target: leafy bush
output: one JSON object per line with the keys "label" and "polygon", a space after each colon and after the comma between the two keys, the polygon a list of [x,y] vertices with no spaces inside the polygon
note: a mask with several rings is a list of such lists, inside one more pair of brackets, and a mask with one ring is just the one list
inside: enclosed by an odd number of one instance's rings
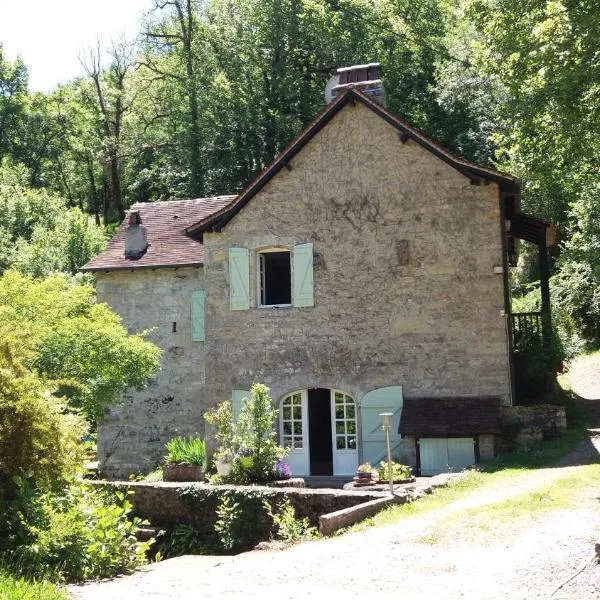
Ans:
{"label": "leafy bush", "polygon": [[166,540],[161,544],[165,557],[172,557],[193,554],[202,554],[207,552],[210,548],[208,547],[205,539],[192,525],[180,523],[167,535]]}
{"label": "leafy bush", "polygon": [[209,411],[204,415],[207,422],[215,428],[215,438],[220,448],[231,448],[233,441],[233,420],[232,405],[230,400],[225,400],[216,405],[216,407]]}
{"label": "leafy bush", "polygon": [[[410,467],[396,462],[392,462],[392,473],[393,481],[403,480],[411,477],[412,471]],[[389,480],[389,474],[388,463],[385,461],[381,461],[379,466],[378,473],[378,480]]]}
{"label": "leafy bush", "polygon": [[43,377],[55,380],[59,384],[58,393],[66,397],[73,408],[81,409],[90,423],[94,423],[103,410],[117,399],[119,393],[128,388],[142,389],[159,368],[160,349],[144,339],[145,334],[129,335],[121,320],[106,304],[95,304],[95,291],[91,285],[79,285],[63,276],[48,277],[41,282],[11,271],[0,277],[0,327],[14,332],[26,352],[26,365]]}
{"label": "leafy bush", "polygon": [[[276,443],[276,425],[278,410],[273,408],[268,387],[263,384],[256,383],[251,386],[251,396],[243,400],[240,414],[234,429],[233,444],[238,457],[234,461],[231,478],[234,483],[254,483],[263,482],[276,477],[275,466],[286,455],[286,450]],[[252,460],[243,460],[250,457]]]}
{"label": "leafy bush", "polygon": [[191,436],[178,436],[167,442],[166,447],[168,453],[165,457],[165,463],[196,465],[206,466],[207,458],[205,441],[199,438],[195,438]]}
{"label": "leafy bush", "polygon": [[46,489],[63,485],[71,479],[81,464],[83,455],[79,442],[85,430],[82,419],[66,410],[66,401],[51,394],[52,389],[21,364],[23,350],[0,325],[0,501],[10,499],[14,491],[14,478],[25,473],[36,482],[37,488]]}
{"label": "leafy bush", "polygon": [[74,482],[61,492],[40,492],[31,479],[17,477],[18,491],[16,498],[4,508],[0,521],[0,561],[11,566],[11,571],[29,577],[42,576],[70,582],[102,577],[107,577],[133,570],[146,562],[145,556],[150,544],[138,542],[135,536],[136,529],[143,523],[139,518],[128,519],[131,506],[125,495],[91,487],[81,482]]}
{"label": "leafy bush", "polygon": [[0,272],[12,266],[24,273],[38,277],[42,277],[54,272],[74,273],[106,246],[106,237],[102,229],[94,224],[90,217],[77,208],[69,208],[65,199],[41,189],[34,189],[28,186],[28,173],[24,168],[11,165],[4,161],[0,163]]}
{"label": "leafy bush", "polygon": [[48,582],[31,580],[20,577],[16,577],[7,570],[0,568],[0,598],[8,600],[68,600],[67,594],[57,589],[56,586]]}
{"label": "leafy bush", "polygon": [[311,527],[308,518],[298,519],[297,520],[295,510],[288,499],[279,504],[275,512],[268,503],[265,503],[265,509],[268,515],[272,518],[273,522],[277,529],[275,538],[290,542],[303,541],[313,539],[319,536],[316,527]]}
{"label": "leafy bush", "polygon": [[217,517],[215,528],[220,549],[227,551],[239,551],[253,548],[257,543],[268,538],[272,529],[272,521],[265,507],[270,505],[264,499],[263,495],[259,493],[255,494],[246,491],[242,493],[223,495],[216,510]]}

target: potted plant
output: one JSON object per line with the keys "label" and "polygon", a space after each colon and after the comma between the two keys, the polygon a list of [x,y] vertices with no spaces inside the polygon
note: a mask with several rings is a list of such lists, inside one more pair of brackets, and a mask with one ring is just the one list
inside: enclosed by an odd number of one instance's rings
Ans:
{"label": "potted plant", "polygon": [[163,479],[166,481],[203,481],[205,477],[207,461],[206,447],[204,439],[189,436],[179,436],[172,439],[166,444],[167,454],[165,457],[165,464],[163,468]]}
{"label": "potted plant", "polygon": [[218,475],[225,477],[229,476],[231,471],[232,466],[234,459],[234,454],[230,449],[226,448],[221,448],[214,454],[214,462]]}
{"label": "potted plant", "polygon": [[371,483],[373,479],[373,474],[374,470],[370,463],[366,462],[358,466],[355,479],[357,483],[363,485]]}
{"label": "potted plant", "polygon": [[[397,462],[392,462],[392,479],[394,483],[402,483],[414,481],[414,477],[412,475],[412,468]],[[387,461],[381,461],[378,471],[378,479],[380,483],[389,481],[389,469]]]}

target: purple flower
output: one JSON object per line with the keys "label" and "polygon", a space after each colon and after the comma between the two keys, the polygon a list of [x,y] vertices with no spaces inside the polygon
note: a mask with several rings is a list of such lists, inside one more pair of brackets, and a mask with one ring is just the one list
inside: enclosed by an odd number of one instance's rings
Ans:
{"label": "purple flower", "polygon": [[275,471],[278,479],[289,479],[292,475],[292,471],[290,467],[286,463],[279,461],[275,466]]}

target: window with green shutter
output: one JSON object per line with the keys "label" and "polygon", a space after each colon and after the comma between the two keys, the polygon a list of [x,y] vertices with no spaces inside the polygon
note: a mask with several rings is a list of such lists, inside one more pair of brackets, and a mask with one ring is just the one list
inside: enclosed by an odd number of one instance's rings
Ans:
{"label": "window with green shutter", "polygon": [[229,248],[229,272],[230,294],[230,306],[231,310],[248,310],[250,306],[249,263],[249,250],[244,248]]}
{"label": "window with green shutter", "polygon": [[313,245],[310,243],[295,245],[293,251],[293,305],[296,307],[314,307],[313,277]]}

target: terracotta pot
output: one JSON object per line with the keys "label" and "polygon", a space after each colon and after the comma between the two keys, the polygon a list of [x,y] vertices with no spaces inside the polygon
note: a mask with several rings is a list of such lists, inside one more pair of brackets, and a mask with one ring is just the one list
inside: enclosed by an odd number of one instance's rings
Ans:
{"label": "terracotta pot", "polygon": [[373,473],[371,472],[356,472],[357,479],[361,482],[365,482],[370,481],[373,479]]}
{"label": "terracotta pot", "polygon": [[220,476],[226,477],[229,476],[232,468],[232,464],[229,462],[224,462],[216,460],[215,464],[217,472]]}
{"label": "terracotta pot", "polygon": [[163,481],[204,481],[205,477],[205,468],[201,465],[175,464],[166,464],[163,468]]}

